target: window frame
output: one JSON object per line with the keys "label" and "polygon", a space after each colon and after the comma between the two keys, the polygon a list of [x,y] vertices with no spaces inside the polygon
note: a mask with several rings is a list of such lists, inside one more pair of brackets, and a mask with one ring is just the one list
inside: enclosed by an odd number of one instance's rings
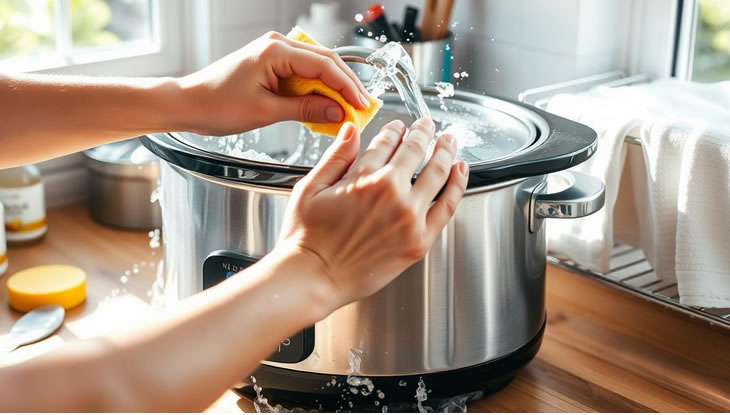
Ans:
{"label": "window frame", "polygon": [[694,67],[694,63],[699,6],[698,0],[680,0],[679,2],[675,44],[674,51],[672,74],[675,77],[682,80],[691,80]]}
{"label": "window frame", "polygon": [[[152,42],[134,42],[107,49],[101,48],[75,52],[71,64],[63,58],[38,65],[26,65],[9,63],[5,68],[17,72],[80,74],[96,76],[156,76],[180,74],[184,68],[184,57],[183,53],[184,41],[182,26],[184,17],[184,0],[151,0],[151,16],[153,23]],[[61,9],[60,13],[69,12]]]}

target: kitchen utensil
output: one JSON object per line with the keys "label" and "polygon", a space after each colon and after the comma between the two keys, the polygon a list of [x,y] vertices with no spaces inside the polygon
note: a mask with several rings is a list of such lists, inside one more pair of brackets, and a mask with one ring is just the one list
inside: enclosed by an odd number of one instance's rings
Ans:
{"label": "kitchen utensil", "polygon": [[27,313],[15,322],[10,331],[10,332],[1,348],[5,352],[10,352],[21,346],[36,342],[45,338],[52,334],[60,327],[64,320],[65,312],[64,308],[59,305],[50,305],[38,308]]}
{"label": "kitchen utensil", "polygon": [[[562,189],[547,191],[547,174],[565,170],[589,158],[596,149],[596,134],[590,128],[516,102],[461,90],[444,102],[449,111],[441,110],[437,90],[423,86],[422,90],[438,129],[461,127],[459,157],[470,162],[469,188],[452,219],[423,259],[410,267],[385,288],[367,299],[345,306],[314,325],[287,338],[255,372],[258,385],[268,391],[311,402],[313,393],[336,400],[352,386],[347,380],[356,366],[358,376],[367,376],[389,399],[412,398],[420,379],[428,386],[430,396],[451,396],[475,390],[492,390],[504,386],[538,351],[545,323],[544,301],[546,256],[544,219],[577,217],[591,214],[603,206],[603,184],[587,176],[563,173]],[[222,138],[204,137],[189,133],[154,134],[143,139],[143,144],[162,158],[161,182],[164,234],[171,235],[164,247],[167,281],[165,297],[172,302],[206,289],[256,262],[275,247],[292,186],[310,170],[332,139],[309,134],[296,122],[283,122],[249,133]],[[384,106],[363,133],[363,150],[382,125],[396,118],[412,122],[397,93],[383,95]],[[349,63],[364,61],[369,52],[361,48],[337,49]]]}
{"label": "kitchen utensil", "polygon": [[426,0],[423,8],[423,12],[420,30],[422,39],[424,41],[431,41],[437,39],[437,16],[438,0]]}
{"label": "kitchen utensil", "polygon": [[148,229],[160,227],[161,223],[159,204],[151,202],[151,195],[156,189],[159,176],[159,159],[142,146],[136,138],[97,147],[84,152],[86,166],[90,174],[89,187],[89,207],[91,217],[99,223],[117,227],[133,229]]}
{"label": "kitchen utensil", "polygon": [[363,23],[367,24],[371,29],[375,38],[380,38],[381,35],[385,35],[388,41],[400,41],[397,31],[394,31],[387,19],[385,15],[384,8],[381,4],[375,3],[369,7],[367,11],[364,15]]}
{"label": "kitchen utensil", "polygon": [[454,0],[439,0],[438,5],[437,12],[436,39],[441,39],[446,36],[449,31],[450,21],[454,3]]}
{"label": "kitchen utensil", "polygon": [[418,13],[418,9],[411,6],[407,6],[404,14],[401,38],[404,42],[408,43],[412,43],[421,41],[420,31],[417,29],[416,24]]}

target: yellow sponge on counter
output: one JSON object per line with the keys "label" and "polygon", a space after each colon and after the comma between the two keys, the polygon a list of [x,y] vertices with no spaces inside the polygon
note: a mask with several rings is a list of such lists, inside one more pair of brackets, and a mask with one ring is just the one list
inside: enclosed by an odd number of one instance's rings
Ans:
{"label": "yellow sponge on counter", "polygon": [[77,267],[66,265],[46,265],[26,269],[18,272],[10,277],[7,282],[9,303],[11,307],[19,311],[26,312],[45,305],[57,304],[69,309],[81,304],[86,298],[86,275],[84,271]]}
{"label": "yellow sponge on counter", "polygon": [[[279,93],[286,96],[302,96],[310,94],[316,94],[328,97],[340,104],[344,111],[345,115],[341,123],[302,123],[313,131],[332,136],[336,136],[344,122],[351,121],[355,126],[361,132],[372,119],[382,105],[382,100],[368,96],[370,103],[370,107],[363,110],[357,109],[346,101],[340,93],[327,86],[324,82],[318,79],[311,79],[303,78],[297,75],[294,75],[288,78],[279,80]],[[320,45],[298,27],[294,27],[287,37],[293,40],[311,44]]]}

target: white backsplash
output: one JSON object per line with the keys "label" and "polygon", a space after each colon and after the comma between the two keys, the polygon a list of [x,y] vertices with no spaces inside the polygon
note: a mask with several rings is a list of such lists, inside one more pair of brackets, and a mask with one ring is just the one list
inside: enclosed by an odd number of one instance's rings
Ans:
{"label": "white backsplash", "polygon": [[[451,24],[458,22],[452,29],[457,35],[454,48],[453,70],[467,70],[471,75],[461,86],[507,97],[516,97],[519,92],[527,88],[625,67],[631,5],[633,0],[462,0],[456,2]],[[299,14],[308,13],[310,1],[290,0],[217,0],[210,2],[211,58],[221,57],[269,30],[289,31]],[[340,0],[341,18],[347,20],[373,4],[371,0]],[[406,0],[383,1],[389,19],[400,22],[405,5],[423,3]]]}

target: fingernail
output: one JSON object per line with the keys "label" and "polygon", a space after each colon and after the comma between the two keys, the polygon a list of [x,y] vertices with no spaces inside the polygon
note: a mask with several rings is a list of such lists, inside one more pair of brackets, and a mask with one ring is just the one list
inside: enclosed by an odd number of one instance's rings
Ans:
{"label": "fingernail", "polygon": [[429,118],[422,118],[416,121],[416,123],[418,123],[426,128],[429,132],[433,133],[435,130],[435,125],[433,121]]}
{"label": "fingernail", "polygon": [[453,147],[455,147],[455,142],[454,137],[450,134],[444,134],[442,137],[444,141],[448,144]]}
{"label": "fingernail", "polygon": [[394,120],[392,126],[398,131],[402,133],[404,132],[406,128],[406,124],[403,121],[399,120]]}
{"label": "fingernail", "polygon": [[342,110],[339,106],[332,106],[327,108],[325,112],[326,118],[330,121],[335,122],[339,122],[341,121],[343,117]]}
{"label": "fingernail", "polygon": [[340,133],[341,135],[341,141],[347,141],[353,137],[355,128],[354,125],[348,122],[343,126]]}
{"label": "fingernail", "polygon": [[360,99],[361,103],[366,107],[364,108],[369,108],[370,106],[370,102],[368,98],[363,94],[361,92],[360,97]]}
{"label": "fingernail", "polygon": [[467,162],[463,161],[462,160],[459,164],[459,169],[460,173],[464,176],[468,176],[469,170],[469,166]]}

